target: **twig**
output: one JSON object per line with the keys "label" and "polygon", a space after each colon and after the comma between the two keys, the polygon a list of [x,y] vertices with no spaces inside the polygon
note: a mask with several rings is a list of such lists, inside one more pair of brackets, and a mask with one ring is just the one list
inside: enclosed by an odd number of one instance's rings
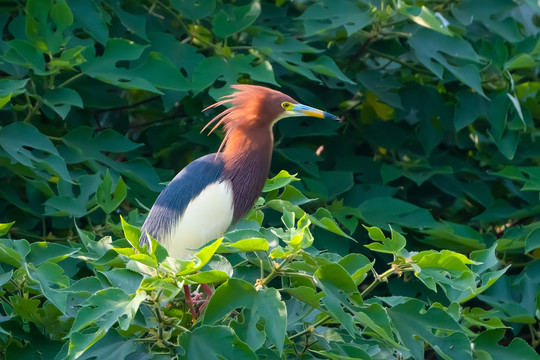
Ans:
{"label": "twig", "polygon": [[140,105],[154,101],[160,98],[160,96],[156,96],[143,100],[142,100],[133,104],[120,106],[111,108],[95,110],[95,113],[118,111],[124,110],[136,107]]}
{"label": "twig", "polygon": [[[362,298],[363,298],[376,287],[379,283],[386,281],[389,276],[396,272],[396,269],[391,268],[380,275],[376,275],[374,280],[361,294]],[[327,315],[312,325],[308,327],[304,330],[289,337],[290,340],[297,338],[310,333],[314,332],[317,327],[332,319],[332,315]],[[403,269],[400,270],[403,271]]]}
{"label": "twig", "polygon": [[57,88],[61,88],[76,80],[81,77],[85,75],[82,72],[68,79],[59,85]]}
{"label": "twig", "polygon": [[392,268],[389,269],[382,274],[380,275],[376,275],[374,280],[361,294],[362,298],[363,298],[370,292],[379,284],[382,282],[386,281],[389,276],[395,272],[396,272],[396,269]]}
{"label": "twig", "polygon": [[304,330],[289,337],[290,341],[298,337],[314,332],[315,328],[316,328],[321,325],[327,321],[332,319],[332,315],[327,315],[315,323]]}
{"label": "twig", "polygon": [[398,63],[415,71],[426,75],[434,75],[428,70],[422,69],[408,63],[398,58],[391,55],[386,54],[370,48],[366,50],[374,55],[385,58],[394,62]]}
{"label": "twig", "polygon": [[281,275],[286,276],[288,276],[293,277],[293,276],[309,278],[310,279],[314,279],[314,276],[309,274],[304,273],[292,272],[282,272]]}
{"label": "twig", "polygon": [[354,55],[350,57],[348,62],[347,63],[344,68],[347,69],[359,58],[364,54],[371,43],[375,41],[376,37],[376,35],[372,35],[374,36],[369,36],[362,44],[358,49]]}
{"label": "twig", "polygon": [[296,254],[291,254],[284,260],[283,260],[279,266],[273,268],[272,272],[265,278],[263,279],[259,279],[257,282],[258,285],[265,286],[278,275],[285,265],[286,265],[293,261],[294,258]]}

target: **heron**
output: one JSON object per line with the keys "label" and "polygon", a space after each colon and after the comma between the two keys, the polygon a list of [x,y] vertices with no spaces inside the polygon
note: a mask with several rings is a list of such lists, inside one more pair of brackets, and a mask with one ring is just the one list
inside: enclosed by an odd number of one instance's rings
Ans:
{"label": "heron", "polygon": [[259,85],[231,85],[234,92],[202,111],[225,105],[232,105],[210,120],[202,131],[215,123],[209,134],[222,124],[226,134],[217,152],[209,154],[195,160],[182,169],[158,196],[141,229],[140,245],[151,246],[147,234],[159,241],[167,250],[170,256],[179,259],[188,259],[207,243],[223,235],[227,228],[245,216],[250,210],[260,195],[269,173],[273,147],[273,124],[286,117],[304,116],[337,120],[338,117],[327,112],[299,103],[291,97],[278,91]]}

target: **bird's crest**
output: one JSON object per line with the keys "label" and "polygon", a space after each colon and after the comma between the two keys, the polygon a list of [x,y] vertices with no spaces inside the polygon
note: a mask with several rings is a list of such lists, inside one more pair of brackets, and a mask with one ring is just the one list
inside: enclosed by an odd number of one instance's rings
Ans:
{"label": "bird's crest", "polygon": [[266,101],[268,97],[277,96],[282,97],[286,95],[274,90],[260,86],[252,85],[232,85],[231,88],[238,90],[232,94],[221,97],[219,101],[207,107],[203,111],[215,108],[222,105],[232,104],[233,106],[223,111],[208,122],[201,132],[205,131],[211,124],[215,124],[208,134],[210,134],[223,123],[226,133],[225,137],[217,152],[219,153],[230,137],[231,130],[241,122],[246,123],[256,121],[261,116],[260,111],[261,104]]}

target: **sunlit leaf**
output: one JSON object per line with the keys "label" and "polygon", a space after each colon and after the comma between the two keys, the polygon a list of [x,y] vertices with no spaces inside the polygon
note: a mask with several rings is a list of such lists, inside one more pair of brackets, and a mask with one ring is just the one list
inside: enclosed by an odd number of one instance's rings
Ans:
{"label": "sunlit leaf", "polygon": [[251,310],[251,315],[254,321],[250,326],[255,330],[256,323],[260,318],[273,320],[265,322],[264,328],[270,341],[282,352],[287,320],[287,314],[285,305],[282,301],[278,291],[272,288],[257,290],[250,284],[238,279],[230,279],[216,290],[211,299],[206,310],[203,322],[210,325],[214,324],[237,307],[245,307]]}
{"label": "sunlit leaf", "polygon": [[180,359],[186,359],[201,358],[218,360],[224,357],[226,358],[244,360],[253,360],[257,358],[252,349],[245,343],[239,339],[231,328],[224,326],[212,326],[204,325],[191,332],[185,332],[180,337],[180,341],[185,351],[184,355],[180,356]]}

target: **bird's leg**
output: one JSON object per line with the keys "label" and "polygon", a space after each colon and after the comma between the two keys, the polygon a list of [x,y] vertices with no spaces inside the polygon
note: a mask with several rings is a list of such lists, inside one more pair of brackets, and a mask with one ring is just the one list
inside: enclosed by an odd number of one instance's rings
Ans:
{"label": "bird's leg", "polygon": [[210,288],[208,284],[200,284],[202,289],[206,293],[207,297],[206,299],[202,301],[201,305],[199,307],[199,311],[202,311],[208,304],[213,293],[212,289]]}
{"label": "bird's leg", "polygon": [[191,296],[191,293],[189,285],[183,285],[185,297],[186,302],[188,305],[190,312],[192,315],[193,319],[197,319],[197,313],[194,308],[194,304],[193,300]]}
{"label": "bird's leg", "polygon": [[184,285],[184,291],[186,303],[187,303],[191,314],[192,314],[193,319],[197,319],[201,311],[205,308],[209,301],[213,293],[212,289],[210,288],[208,284],[200,284],[202,289],[207,296],[207,298],[203,300],[199,300],[203,295],[202,291],[192,297],[191,292],[189,285]]}
{"label": "bird's leg", "polygon": [[210,288],[208,284],[201,284],[201,286],[205,293],[207,294],[208,298],[210,298],[212,296],[213,292],[211,288]]}

